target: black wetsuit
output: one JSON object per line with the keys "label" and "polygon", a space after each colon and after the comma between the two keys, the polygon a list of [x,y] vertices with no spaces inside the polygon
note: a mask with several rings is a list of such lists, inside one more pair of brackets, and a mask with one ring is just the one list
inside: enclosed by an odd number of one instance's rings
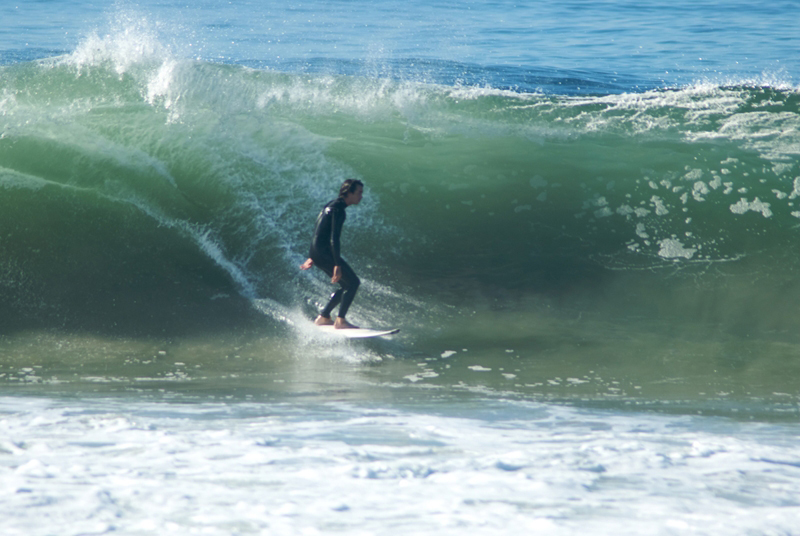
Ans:
{"label": "black wetsuit", "polygon": [[339,266],[341,270],[340,288],[333,293],[328,303],[320,314],[324,317],[330,317],[333,309],[339,304],[339,317],[345,316],[354,298],[360,284],[359,278],[345,260],[340,257],[340,239],[343,224],[346,218],[345,210],[347,206],[343,198],[340,197],[324,206],[317,219],[309,255],[315,265],[331,277],[335,266]]}

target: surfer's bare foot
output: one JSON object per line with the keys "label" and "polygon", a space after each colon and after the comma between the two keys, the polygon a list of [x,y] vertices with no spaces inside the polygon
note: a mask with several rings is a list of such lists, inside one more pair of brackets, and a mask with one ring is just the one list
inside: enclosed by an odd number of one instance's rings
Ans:
{"label": "surfer's bare foot", "polygon": [[348,322],[343,318],[341,317],[337,317],[336,322],[335,320],[334,325],[335,329],[358,329],[358,326],[353,325]]}
{"label": "surfer's bare foot", "polygon": [[328,325],[334,325],[334,321],[329,317],[324,317],[320,315],[320,316],[317,317],[315,321],[314,320],[315,325],[321,326]]}

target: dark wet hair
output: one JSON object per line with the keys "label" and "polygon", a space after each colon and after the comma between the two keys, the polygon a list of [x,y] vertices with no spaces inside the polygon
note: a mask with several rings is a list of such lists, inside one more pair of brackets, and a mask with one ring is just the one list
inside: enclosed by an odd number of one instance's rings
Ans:
{"label": "dark wet hair", "polygon": [[363,188],[363,184],[362,181],[355,179],[347,179],[341,185],[339,193],[339,197],[344,198],[348,194],[353,193],[357,190],[359,186]]}

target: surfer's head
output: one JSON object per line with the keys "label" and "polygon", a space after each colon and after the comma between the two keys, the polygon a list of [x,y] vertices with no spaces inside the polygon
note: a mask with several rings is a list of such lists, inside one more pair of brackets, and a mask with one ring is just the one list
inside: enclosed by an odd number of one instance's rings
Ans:
{"label": "surfer's head", "polygon": [[339,193],[339,197],[344,199],[348,205],[360,203],[363,193],[363,185],[362,181],[355,179],[347,179],[341,185]]}

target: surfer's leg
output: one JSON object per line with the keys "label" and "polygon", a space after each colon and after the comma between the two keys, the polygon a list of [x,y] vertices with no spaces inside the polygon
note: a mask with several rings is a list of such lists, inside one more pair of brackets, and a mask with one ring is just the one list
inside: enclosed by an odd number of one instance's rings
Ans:
{"label": "surfer's leg", "polygon": [[[340,288],[332,294],[327,304],[320,313],[314,323],[318,325],[331,325],[335,323],[331,318],[332,311],[342,300],[343,289]],[[315,266],[319,268],[331,278],[333,274],[333,260],[323,256],[312,257]]]}
{"label": "surfer's leg", "polygon": [[341,304],[339,307],[339,312],[338,317],[344,319],[360,285],[360,280],[350,266],[342,259],[340,264],[342,276],[340,283],[342,287],[343,293],[341,297]]}
{"label": "surfer's leg", "polygon": [[329,319],[334,308],[339,305],[343,298],[344,290],[343,288],[339,288],[330,297],[329,301],[320,314],[321,317]]}
{"label": "surfer's leg", "polygon": [[[327,304],[321,312],[315,323],[319,325],[329,325],[332,323],[338,328],[353,328],[357,327],[344,320],[346,315],[360,285],[360,280],[350,266],[342,258],[340,262],[341,274],[342,276],[339,282],[340,288],[335,291],[331,296]],[[323,270],[328,276],[332,277],[333,273],[333,260],[324,258],[313,258],[314,265]],[[339,306],[338,316],[334,323],[331,319],[332,310]]]}

